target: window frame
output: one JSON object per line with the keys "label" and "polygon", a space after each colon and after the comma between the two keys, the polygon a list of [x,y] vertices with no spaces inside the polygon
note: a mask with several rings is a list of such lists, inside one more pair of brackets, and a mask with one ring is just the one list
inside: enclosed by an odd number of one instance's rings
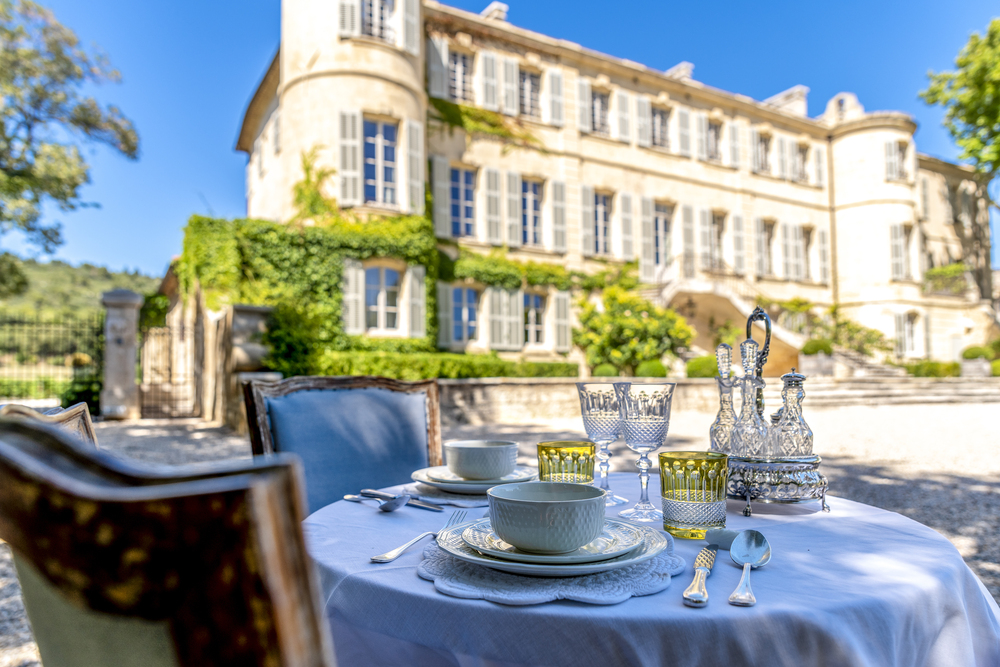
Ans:
{"label": "window frame", "polygon": [[[594,216],[593,220],[594,230],[594,256],[609,256],[611,252],[610,225],[612,213],[612,203],[613,197],[612,193],[594,190]],[[604,215],[603,221],[599,218],[602,210]]]}
{"label": "window frame", "polygon": [[660,267],[669,267],[672,263],[671,249],[673,226],[674,207],[666,203],[654,201],[653,212],[653,223],[654,265]]}
{"label": "window frame", "polygon": [[[591,133],[599,136],[610,137],[610,122],[609,117],[611,96],[609,92],[591,89],[591,102],[590,106],[591,114]],[[601,100],[601,104],[597,103]]]}
{"label": "window frame", "polygon": [[[479,340],[479,335],[481,327],[480,314],[480,300],[483,292],[474,288],[462,286],[452,286],[452,324],[451,339],[453,343],[467,343]],[[455,336],[456,332],[460,333],[460,336]],[[456,300],[457,295],[462,297]],[[468,317],[471,311],[472,317]]]}
{"label": "window frame", "polygon": [[[393,0],[361,0],[361,35],[394,44],[396,40],[394,27],[396,4]],[[375,7],[379,8],[379,13],[375,14]]]}
{"label": "window frame", "polygon": [[524,306],[524,345],[545,345],[545,314],[548,303],[546,295],[536,292],[524,292],[522,301]]}
{"label": "window frame", "polygon": [[541,73],[519,67],[518,80],[518,101],[519,115],[532,120],[541,120]]}
{"label": "window frame", "polygon": [[[365,320],[365,334],[382,333],[388,335],[397,336],[404,331],[403,322],[403,299],[405,271],[397,266],[379,263],[364,265],[363,269],[365,277],[365,300],[364,304]],[[378,279],[375,306],[370,305],[368,301],[370,271],[377,271]],[[393,288],[386,284],[386,271],[393,271],[397,277],[397,283]],[[396,294],[396,306],[388,306],[388,294],[390,289],[394,289]],[[371,312],[375,312],[376,326],[370,327],[368,317]],[[395,314],[395,327],[388,327],[388,317],[390,313]]]}
{"label": "window frame", "polygon": [[[521,178],[520,202],[521,208],[521,236],[522,246],[539,247],[543,245],[542,225],[541,220],[544,191],[544,183],[539,180]],[[528,203],[533,203],[534,208],[531,212],[533,219],[530,226]],[[536,192],[530,192],[533,187]],[[533,232],[529,236],[529,230]]]}
{"label": "window frame", "polygon": [[[474,237],[476,233],[475,224],[475,199],[477,175],[476,170],[462,167],[449,167],[449,215],[451,236],[455,238]],[[460,209],[458,216],[454,215],[456,206]],[[456,201],[455,195],[456,187],[458,191],[459,197]],[[454,180],[458,174],[458,183]],[[456,234],[456,224],[459,230]],[[467,181],[471,180],[471,184]]]}
{"label": "window frame", "polygon": [[[399,160],[399,122],[367,117],[362,117],[362,185],[361,192],[363,204],[369,206],[399,209],[399,177],[400,173]],[[394,127],[395,140],[391,142],[385,141],[385,127]],[[374,180],[376,199],[368,199],[367,188]],[[390,143],[395,159],[390,163],[385,157],[388,142]],[[374,145],[375,158],[368,158],[366,149],[370,142]],[[377,130],[372,137],[373,141],[369,142],[368,128],[370,124],[374,124]],[[374,164],[375,179],[368,179],[367,166]],[[391,187],[393,201],[385,201],[387,184]],[[386,179],[386,167],[391,164],[393,179],[390,181]]]}
{"label": "window frame", "polygon": [[706,133],[705,143],[706,149],[706,161],[721,163],[722,159],[722,128],[723,126],[721,122],[715,122],[710,119],[705,123]]}
{"label": "window frame", "polygon": [[[451,48],[448,53],[447,72],[447,81],[449,100],[460,103],[471,103],[474,99],[473,87],[474,55],[465,51]],[[458,85],[459,79],[457,72],[456,59],[460,59],[462,67],[461,86],[461,92]],[[462,95],[458,96],[459,91]]]}
{"label": "window frame", "polygon": [[759,162],[756,173],[770,175],[772,171],[770,152],[772,140],[771,136],[757,133],[757,151]]}
{"label": "window frame", "polygon": [[[663,107],[652,106],[650,120],[650,146],[669,151],[670,149],[670,138],[669,133],[670,125],[671,109]],[[663,120],[659,123],[656,121],[659,117]]]}

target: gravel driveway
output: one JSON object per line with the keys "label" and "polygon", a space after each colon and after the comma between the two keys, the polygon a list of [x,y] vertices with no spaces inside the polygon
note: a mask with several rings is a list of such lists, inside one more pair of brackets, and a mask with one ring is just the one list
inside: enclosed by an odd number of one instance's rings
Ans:
{"label": "gravel driveway", "polygon": [[[822,455],[832,494],[900,513],[929,526],[950,540],[996,599],[1000,600],[1000,432],[997,404],[938,404],[930,405],[856,406],[809,410],[807,404],[805,415],[815,433],[815,452]],[[148,420],[140,422],[106,422],[95,424],[100,447],[122,457],[167,464],[250,458],[249,440],[226,429],[191,420]],[[37,652],[26,621],[7,546],[0,542],[0,667],[31,667],[39,664]],[[519,441],[523,461],[534,460],[534,443],[545,440],[583,437],[579,418],[553,419],[543,423],[512,425],[456,426],[444,428],[444,439],[491,437]],[[668,449],[707,449],[707,432],[714,415],[683,412],[672,417]],[[631,470],[634,455],[618,442],[613,461],[615,470]]]}

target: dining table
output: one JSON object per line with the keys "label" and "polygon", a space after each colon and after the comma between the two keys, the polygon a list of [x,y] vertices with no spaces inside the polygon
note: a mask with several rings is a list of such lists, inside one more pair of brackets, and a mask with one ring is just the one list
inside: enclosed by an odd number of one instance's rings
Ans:
{"label": "dining table", "polygon": [[[743,516],[744,501],[728,500],[726,523],[731,530],[755,529],[764,534],[772,549],[771,561],[750,575],[756,606],[740,607],[726,603],[743,572],[721,547],[707,582],[709,602],[703,609],[683,605],[682,593],[692,580],[694,559],[707,541],[673,538],[673,550],[687,564],[664,591],[603,605],[564,600],[517,606],[444,594],[417,572],[430,538],[389,564],[373,563],[369,557],[388,551],[424,531],[438,531],[457,508],[448,505],[442,513],[408,506],[392,513],[379,512],[374,503],[335,502],[311,514],[304,523],[309,552],[315,563],[339,666],[477,666],[566,665],[571,667],[765,665],[994,667],[1000,664],[1000,610],[992,596],[945,536],[900,514],[829,495],[830,512],[821,511],[819,504],[783,505],[754,504],[752,517]],[[634,501],[640,489],[635,474],[612,473],[611,490]],[[469,521],[481,519],[486,511],[485,507],[465,509]],[[655,500],[658,477],[650,479],[651,497]],[[608,507],[607,516],[616,517],[621,507]],[[526,587],[538,580],[524,576]]]}

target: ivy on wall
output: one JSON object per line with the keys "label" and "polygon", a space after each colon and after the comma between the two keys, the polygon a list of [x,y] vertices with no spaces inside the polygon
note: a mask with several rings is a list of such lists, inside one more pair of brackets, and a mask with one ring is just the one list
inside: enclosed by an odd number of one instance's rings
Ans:
{"label": "ivy on wall", "polygon": [[516,147],[531,148],[545,152],[542,142],[518,123],[497,112],[459,104],[438,98],[430,98],[430,103],[437,115],[437,119],[446,125],[464,130],[468,135],[486,136],[500,140],[507,147]]}
{"label": "ivy on wall", "polygon": [[566,291],[577,290],[589,292],[616,285],[630,290],[638,285],[636,262],[613,265],[592,274],[570,270],[558,264],[531,261],[519,262],[509,258],[505,250],[497,248],[487,255],[461,250],[458,259],[453,261],[447,254],[441,252],[440,269],[440,279],[448,282],[468,279],[490,287],[513,290],[527,286],[550,287]]}

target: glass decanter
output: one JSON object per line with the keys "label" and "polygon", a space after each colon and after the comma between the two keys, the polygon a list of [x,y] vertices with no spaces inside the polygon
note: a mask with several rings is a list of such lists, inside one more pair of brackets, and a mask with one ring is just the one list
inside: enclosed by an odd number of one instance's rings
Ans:
{"label": "glass decanter", "polygon": [[742,404],[739,418],[734,427],[731,446],[732,454],[740,457],[757,458],[764,456],[767,449],[768,437],[768,428],[757,411],[756,400],[757,389],[765,386],[764,381],[756,375],[756,366],[758,354],[758,344],[752,339],[746,339],[740,347],[743,375],[738,381],[741,388]]}
{"label": "glass decanter", "polygon": [[731,452],[732,437],[736,422],[736,415],[733,403],[733,389],[735,382],[731,375],[732,348],[727,344],[722,344],[717,347],[716,352],[718,374],[717,381],[720,397],[720,408],[715,421],[710,428],[710,450],[727,454]]}
{"label": "glass decanter", "polygon": [[813,433],[802,416],[802,401],[805,395],[803,384],[807,377],[795,372],[794,367],[791,372],[782,376],[783,386],[782,393],[783,405],[776,425],[772,427],[773,457],[788,458],[813,456]]}

